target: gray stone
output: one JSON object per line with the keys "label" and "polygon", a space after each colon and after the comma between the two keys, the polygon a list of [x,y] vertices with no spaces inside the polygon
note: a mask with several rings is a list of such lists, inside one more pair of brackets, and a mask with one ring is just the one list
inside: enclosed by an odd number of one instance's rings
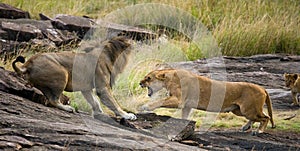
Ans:
{"label": "gray stone", "polygon": [[30,18],[30,16],[28,12],[22,10],[9,5],[8,4],[0,3],[0,18],[16,19],[21,18]]}

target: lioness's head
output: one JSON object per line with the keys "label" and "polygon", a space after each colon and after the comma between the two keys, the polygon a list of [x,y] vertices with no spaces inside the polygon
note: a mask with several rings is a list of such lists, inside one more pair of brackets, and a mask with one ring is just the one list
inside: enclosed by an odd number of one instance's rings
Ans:
{"label": "lioness's head", "polygon": [[143,80],[140,81],[140,86],[143,88],[147,87],[148,89],[148,96],[152,96],[152,95],[160,90],[165,87],[165,81],[168,79],[167,72],[163,70],[156,70],[149,73],[145,76]]}
{"label": "lioness's head", "polygon": [[294,84],[298,78],[298,74],[284,74],[285,81],[286,85],[286,87],[292,88]]}

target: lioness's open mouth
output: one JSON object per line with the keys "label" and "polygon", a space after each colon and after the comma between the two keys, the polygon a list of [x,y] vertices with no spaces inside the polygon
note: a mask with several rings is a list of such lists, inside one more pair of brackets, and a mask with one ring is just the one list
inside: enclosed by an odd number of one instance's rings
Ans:
{"label": "lioness's open mouth", "polygon": [[153,93],[153,89],[150,87],[148,87],[148,96],[151,97]]}

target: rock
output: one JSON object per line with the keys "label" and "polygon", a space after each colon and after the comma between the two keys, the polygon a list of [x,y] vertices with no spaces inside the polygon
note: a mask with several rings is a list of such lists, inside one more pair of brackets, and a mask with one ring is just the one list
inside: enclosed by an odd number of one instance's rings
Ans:
{"label": "rock", "polygon": [[133,121],[126,120],[124,123],[124,120],[121,124],[126,126],[129,127],[146,130],[150,133],[156,136],[157,136],[174,141],[180,141],[185,139],[193,134],[195,129],[195,121],[193,121],[181,119],[172,118],[168,116],[159,116],[153,113],[148,113],[144,114],[137,114],[137,120]]}
{"label": "rock", "polygon": [[107,31],[108,33],[106,38],[109,39],[112,37],[121,35],[129,37],[135,40],[141,40],[152,39],[157,37],[157,34],[153,33],[152,31],[136,27],[112,23],[104,21],[99,19],[95,21],[87,17],[82,17],[67,15],[61,14],[63,15],[58,15],[53,19],[42,14],[40,14],[40,17],[45,20],[51,20],[54,27],[58,29],[67,30],[72,32],[76,32],[80,39],[83,39],[86,35],[88,31],[96,30],[100,28],[108,29]]}
{"label": "rock", "polygon": [[98,26],[109,29],[108,30],[108,38],[114,37],[115,36],[119,36],[121,35],[126,36],[138,41],[141,41],[149,39],[153,39],[158,37],[158,34],[152,32],[152,31],[145,29],[137,27],[130,26],[119,24],[109,22],[98,19],[96,22]]}
{"label": "rock", "polygon": [[[42,150],[135,150],[139,149],[144,150],[197,150],[197,147],[192,147],[175,142],[171,142],[166,139],[160,138],[154,136],[143,134],[137,131],[129,130],[121,125],[117,126],[114,124],[107,124],[112,121],[103,122],[93,119],[91,116],[83,114],[71,114],[54,108],[50,108],[13,95],[0,91],[0,142],[0,149],[6,149],[13,148],[17,149]],[[1,143],[1,137],[4,138],[12,138],[10,139],[5,139],[6,143]],[[17,137],[19,140],[13,139]]]}
{"label": "rock", "polygon": [[56,46],[60,46],[64,44],[67,44],[73,41],[77,41],[78,39],[77,35],[75,33],[67,31],[68,30],[62,30],[56,29],[52,26],[51,21],[41,21],[29,19],[20,19],[14,20],[6,19],[2,19],[0,22],[2,26],[2,29],[7,36],[3,36],[2,39],[10,40],[15,41],[27,41],[27,42],[33,39],[48,39],[53,42],[54,42]]}
{"label": "rock", "polygon": [[19,24],[11,22],[2,21],[1,26],[3,30],[7,31],[8,35],[8,40],[23,41],[29,41],[30,39],[39,38],[43,38],[43,35],[41,30],[34,26],[30,24]]}
{"label": "rock", "polygon": [[[23,95],[19,87],[26,91],[31,88],[26,88],[20,87],[18,83],[24,83],[13,73],[0,68],[0,149],[9,150],[119,150],[197,150],[201,149],[212,150],[295,150],[300,148],[299,133],[293,132],[267,129],[266,133],[254,136],[246,132],[241,132],[236,128],[224,128],[210,129],[205,132],[194,132],[194,122],[153,114],[137,114],[138,121],[130,121],[108,116],[104,114],[95,119],[85,113],[72,114],[28,100]],[[290,92],[285,89],[283,80],[281,75],[285,72],[294,72],[298,69],[286,67],[292,67],[299,66],[298,56],[276,55],[261,55],[250,57],[232,57],[228,58],[224,57],[224,66],[215,58],[207,59],[203,59],[191,62],[172,63],[167,66],[171,67],[182,68],[190,70],[195,73],[214,78],[224,79],[221,75],[225,75],[227,81],[251,81],[257,84],[262,84],[267,90],[272,98],[274,110],[298,110],[300,107],[294,108],[290,107],[291,100]],[[169,138],[180,142],[170,142]],[[294,59],[281,59],[289,57]],[[288,116],[289,119],[294,116]],[[192,146],[183,145],[187,144]]]}
{"label": "rock", "polygon": [[67,31],[68,30],[62,30],[56,29],[52,26],[51,21],[43,21],[28,19],[14,19],[16,20],[8,19],[0,19],[2,29],[0,29],[0,39],[2,39],[1,43],[3,44],[0,54],[5,54],[2,56],[18,54],[18,50],[25,48],[43,48],[47,50],[57,50],[57,47],[73,43],[75,47],[78,42],[79,42],[76,33]]}
{"label": "rock", "polygon": [[[75,114],[70,114],[61,110],[43,105],[47,100],[40,91],[33,87],[30,87],[23,79],[19,77],[13,72],[7,71],[1,68],[0,73],[0,149],[20,149],[24,148],[42,150],[59,150],[63,149],[74,150],[80,150],[90,148],[91,150],[100,149],[128,149],[181,150],[186,148],[195,149],[175,142],[169,142],[168,136],[173,135],[177,142],[189,136],[194,133],[195,122],[186,120],[175,119],[167,116],[159,116],[155,114],[147,114],[137,115],[139,120],[133,121],[111,117],[103,114],[99,116],[97,120],[82,112]],[[62,99],[68,101],[68,98]],[[148,123],[145,126],[144,122]]]}
{"label": "rock", "polygon": [[[143,40],[157,37],[156,34],[144,29],[129,26],[110,23],[100,21],[98,25],[91,19],[86,17],[82,17],[67,15],[59,15],[52,19],[40,13],[41,20],[25,19],[0,19],[0,39],[6,41],[1,41],[1,45],[0,58],[5,58],[10,55],[18,54],[19,50],[25,48],[43,48],[47,50],[52,50],[58,47],[64,47],[68,50],[78,46],[79,42],[83,39],[85,35],[89,35],[94,32],[94,30],[101,28],[107,29],[107,39],[117,36],[123,35],[136,40]],[[24,42],[27,42],[24,47]],[[53,42],[55,45],[54,47]]]}
{"label": "rock", "polygon": [[67,15],[57,15],[52,21],[53,26],[57,28],[58,29],[71,31],[69,32],[76,32],[79,38],[82,39],[85,35],[91,28],[95,24],[91,19],[82,17]]}
{"label": "rock", "polygon": [[3,39],[8,39],[8,33],[5,31],[1,29],[0,30],[0,37]]}
{"label": "rock", "polygon": [[16,19],[21,18],[30,18],[30,17],[29,13],[22,10],[6,4],[2,3],[0,3],[0,18]]}
{"label": "rock", "polygon": [[23,42],[13,41],[2,39],[0,39],[0,58],[3,58],[4,61],[6,61],[6,59],[17,53],[19,49],[22,49],[26,47],[27,45],[27,43]]}

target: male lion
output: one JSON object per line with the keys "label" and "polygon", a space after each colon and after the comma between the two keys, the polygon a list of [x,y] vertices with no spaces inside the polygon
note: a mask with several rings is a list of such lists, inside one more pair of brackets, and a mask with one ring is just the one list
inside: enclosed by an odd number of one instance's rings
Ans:
{"label": "male lion", "polygon": [[300,94],[300,81],[299,76],[300,74],[284,74],[284,75],[286,86],[287,87],[291,89],[291,92],[293,97],[293,101],[292,105],[300,105],[299,102],[297,95],[299,92]]}
{"label": "male lion", "polygon": [[[94,48],[89,53],[74,53],[70,52],[50,53],[43,53],[35,55],[29,59],[26,63],[24,57],[19,56],[12,64],[15,71],[20,75],[24,75],[27,80],[34,86],[43,92],[49,101],[50,104],[60,109],[70,112],[74,112],[74,109],[70,106],[61,104],[59,100],[60,96],[64,90],[69,92],[80,91],[91,106],[93,110],[93,116],[98,119],[100,115],[103,112],[97,99],[93,96],[92,92],[93,88],[96,88],[96,92],[102,102],[116,114],[128,119],[136,119],[135,115],[131,113],[128,113],[122,110],[112,95],[111,90],[115,77],[123,70],[127,62],[127,59],[130,53],[130,43],[123,37],[116,37],[110,40],[105,41],[103,45]],[[17,62],[25,63],[20,67],[15,66]]]}
{"label": "male lion", "polygon": [[[243,82],[228,82],[212,80],[208,78],[194,74],[184,70],[165,69],[163,70],[155,70],[147,74],[144,79],[140,83],[140,87],[148,87],[148,95],[151,96],[158,91],[165,87],[169,93],[169,97],[156,101],[151,101],[142,106],[140,110],[146,110],[150,111],[159,107],[180,108],[182,109],[182,118],[187,118],[191,109],[194,108],[207,111],[216,112],[230,112],[230,111],[236,115],[245,117],[250,121],[241,129],[244,131],[249,130],[252,126],[254,122],[260,122],[259,129],[254,133],[263,133],[270,119],[273,129],[275,126],[272,115],[272,107],[270,98],[266,90],[259,86],[254,84]],[[267,105],[269,116],[263,113],[263,107],[266,102]]]}

